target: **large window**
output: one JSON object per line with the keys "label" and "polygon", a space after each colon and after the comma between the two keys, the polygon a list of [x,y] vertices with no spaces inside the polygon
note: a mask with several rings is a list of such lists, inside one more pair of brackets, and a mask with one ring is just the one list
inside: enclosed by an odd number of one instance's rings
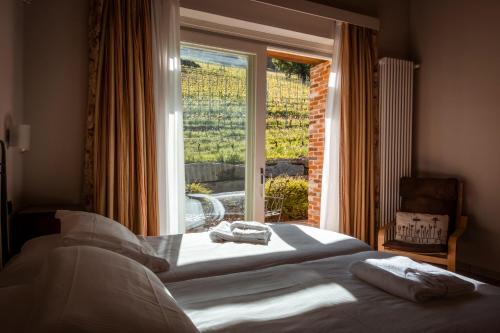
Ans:
{"label": "large window", "polygon": [[268,50],[265,44],[235,39],[194,31],[184,31],[181,52],[184,121],[186,230],[191,231],[206,230],[223,220],[292,221],[304,221],[308,219],[308,197],[310,139],[310,68],[317,65],[321,60]]}

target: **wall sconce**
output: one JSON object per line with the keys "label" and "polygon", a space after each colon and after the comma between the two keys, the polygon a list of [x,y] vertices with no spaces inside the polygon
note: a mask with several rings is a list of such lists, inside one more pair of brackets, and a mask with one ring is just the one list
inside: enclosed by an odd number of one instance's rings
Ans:
{"label": "wall sconce", "polygon": [[6,142],[9,147],[17,147],[21,153],[26,152],[30,150],[31,136],[31,130],[30,125],[24,124],[13,126],[13,127],[7,130],[6,137]]}

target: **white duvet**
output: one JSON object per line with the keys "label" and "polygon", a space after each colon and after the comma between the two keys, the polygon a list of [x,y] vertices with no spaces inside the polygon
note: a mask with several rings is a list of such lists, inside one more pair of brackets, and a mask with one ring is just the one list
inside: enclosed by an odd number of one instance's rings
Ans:
{"label": "white duvet", "polygon": [[178,304],[188,315],[201,332],[403,332],[500,332],[500,288],[467,279],[475,284],[477,291],[471,295],[421,304],[414,303],[391,295],[358,279],[349,272],[349,265],[353,262],[369,258],[384,258],[392,255],[373,252],[364,252],[355,254],[296,264],[278,266],[265,269],[166,284]]}

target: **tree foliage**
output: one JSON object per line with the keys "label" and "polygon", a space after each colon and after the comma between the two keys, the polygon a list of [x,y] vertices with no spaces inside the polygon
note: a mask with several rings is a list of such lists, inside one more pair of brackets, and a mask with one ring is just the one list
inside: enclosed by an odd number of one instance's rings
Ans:
{"label": "tree foliage", "polygon": [[284,73],[289,77],[295,75],[299,76],[304,83],[310,81],[310,70],[311,66],[310,64],[306,64],[288,61],[276,58],[268,58],[268,69]]}

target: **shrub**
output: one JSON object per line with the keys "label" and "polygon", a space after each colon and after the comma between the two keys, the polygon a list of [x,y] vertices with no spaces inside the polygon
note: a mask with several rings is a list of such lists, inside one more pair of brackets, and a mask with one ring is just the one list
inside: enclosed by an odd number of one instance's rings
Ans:
{"label": "shrub", "polygon": [[300,220],[307,219],[308,215],[308,181],[303,177],[293,177],[285,175],[266,180],[265,187],[265,192],[266,196],[284,196],[282,215],[282,220]]}
{"label": "shrub", "polygon": [[188,194],[208,194],[212,193],[212,190],[205,186],[200,183],[189,183],[191,184],[186,184],[185,193]]}

